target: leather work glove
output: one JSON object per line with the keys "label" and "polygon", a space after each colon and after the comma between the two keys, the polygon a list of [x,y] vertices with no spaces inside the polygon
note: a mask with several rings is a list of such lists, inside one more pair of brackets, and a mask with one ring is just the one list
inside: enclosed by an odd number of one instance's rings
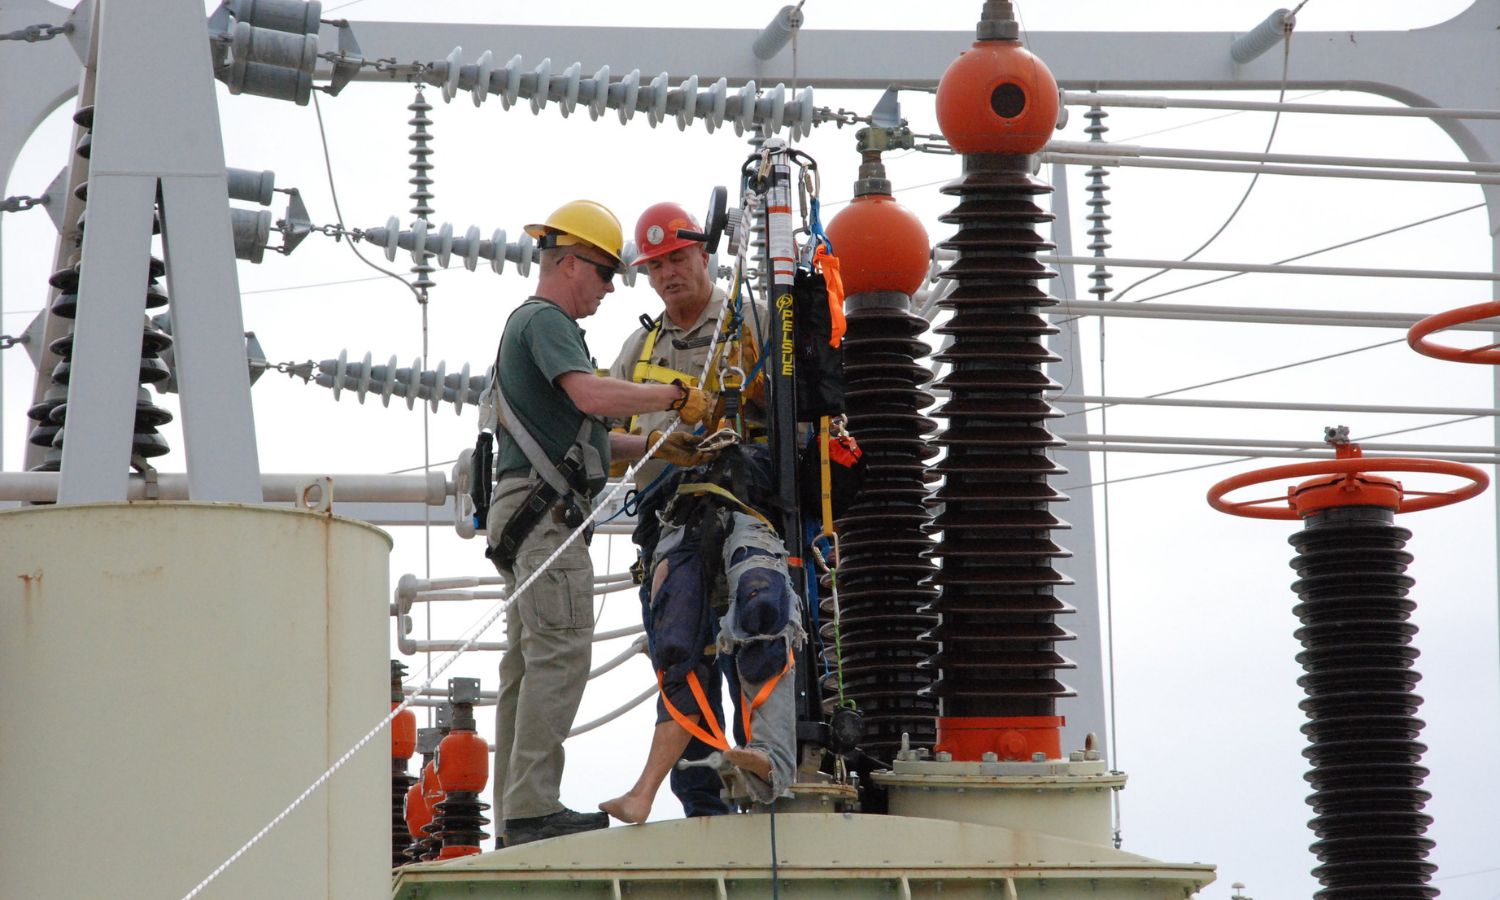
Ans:
{"label": "leather work glove", "polygon": [[679,380],[672,383],[681,391],[681,396],[667,409],[680,414],[683,423],[689,425],[695,425],[703,422],[707,418],[711,405],[708,395],[700,389],[688,387]]}
{"label": "leather work glove", "polygon": [[[681,468],[689,468],[709,462],[718,455],[718,451],[703,451],[698,449],[703,437],[679,431],[671,433],[655,454],[655,458],[665,461]],[[661,431],[652,431],[647,439],[647,448],[654,446],[661,436]]]}

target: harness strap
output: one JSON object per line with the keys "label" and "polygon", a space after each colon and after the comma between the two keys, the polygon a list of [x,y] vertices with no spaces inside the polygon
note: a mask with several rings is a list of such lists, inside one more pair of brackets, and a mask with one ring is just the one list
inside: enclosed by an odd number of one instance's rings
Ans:
{"label": "harness strap", "polygon": [[699,386],[697,376],[643,360],[637,362],[632,371],[632,382],[639,383],[652,382],[670,384],[674,381],[681,381],[688,386],[695,388]]}
{"label": "harness strap", "polygon": [[746,744],[752,740],[752,732],[751,717],[754,710],[762,705],[768,698],[782,677],[792,668],[794,656],[790,646],[787,652],[787,661],[782,671],[774,676],[765,683],[752,700],[742,690],[741,697],[749,702],[742,704],[742,718]]}
{"label": "harness strap", "polygon": [[706,731],[676,708],[670,701],[664,687],[664,670],[658,670],[657,675],[659,692],[664,706],[674,721],[692,736],[719,750],[731,750],[729,742],[713,716],[708,714],[709,707],[706,696],[695,670],[689,670],[686,681],[699,707],[700,717],[712,731]]}
{"label": "harness strap", "polygon": [[728,490],[716,484],[705,482],[680,485],[677,490],[678,495],[690,495],[709,494],[732,503],[743,512],[754,517],[776,533],[776,526],[762,514],[745,503]]}
{"label": "harness strap", "polygon": [[820,462],[820,490],[822,527],[824,535],[834,533],[831,490],[830,437],[830,418],[824,415],[820,420],[820,428],[818,437]]}
{"label": "harness strap", "polygon": [[[497,405],[500,413],[500,425],[523,452],[534,471],[560,496],[570,494],[571,487],[557,465],[553,463],[529,431],[520,423],[498,383],[497,377],[496,392]],[[594,422],[586,415],[574,442],[581,443],[587,440]]]}
{"label": "harness strap", "polygon": [[[501,381],[500,355],[504,350],[504,337],[497,355],[492,385],[496,404],[497,424],[516,444],[538,475],[560,496],[567,496],[574,489],[560,468],[561,464],[553,462],[515,413],[506,397]],[[589,441],[593,429],[603,425],[587,414],[583,414],[580,426],[573,443],[584,452],[583,477],[588,480],[603,479],[607,473],[603,471],[602,460],[590,459],[584,448],[591,448]],[[534,303],[546,303],[533,297],[511,312],[511,316]]]}

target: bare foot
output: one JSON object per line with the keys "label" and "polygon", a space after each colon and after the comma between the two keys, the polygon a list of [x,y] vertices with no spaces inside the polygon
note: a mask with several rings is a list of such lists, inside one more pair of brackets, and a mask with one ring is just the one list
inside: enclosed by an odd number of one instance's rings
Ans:
{"label": "bare foot", "polygon": [[600,803],[598,808],[612,817],[628,824],[639,824],[644,822],[650,814],[652,804],[650,798],[640,797],[631,792],[614,799]]}
{"label": "bare foot", "polygon": [[772,782],[772,765],[770,757],[765,752],[747,747],[743,747],[723,751],[724,759],[741,769],[751,773],[767,782]]}

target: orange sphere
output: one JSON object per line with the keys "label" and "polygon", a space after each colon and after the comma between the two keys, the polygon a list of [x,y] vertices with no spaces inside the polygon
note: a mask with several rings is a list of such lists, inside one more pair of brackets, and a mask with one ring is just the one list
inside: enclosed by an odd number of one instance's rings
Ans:
{"label": "orange sphere", "polygon": [[888,195],[868,194],[856,198],[828,223],[826,231],[839,262],[845,296],[874,291],[893,291],[911,295],[919,289],[929,273],[929,238],[918,217]]}
{"label": "orange sphere", "polygon": [[[415,714],[409,709],[405,709],[392,720],[392,730],[391,734],[393,759],[408,760],[415,754],[417,728]],[[397,704],[393,703],[393,710]]]}
{"label": "orange sphere", "polygon": [[958,153],[1001,153],[1030,154],[1042,149],[1056,126],[1059,104],[1057,84],[1045,64],[1015,41],[978,41],[949,66],[941,79],[936,96],[936,113],[942,133]]}
{"label": "orange sphere", "polygon": [[412,784],[407,792],[404,816],[411,837],[419,840],[425,836],[424,827],[431,823],[433,817],[431,809],[423,796],[420,782]]}
{"label": "orange sphere", "polygon": [[472,731],[453,731],[443,739],[438,748],[436,776],[443,792],[461,791],[478,792],[485,787],[488,777],[488,746],[484,739]]}

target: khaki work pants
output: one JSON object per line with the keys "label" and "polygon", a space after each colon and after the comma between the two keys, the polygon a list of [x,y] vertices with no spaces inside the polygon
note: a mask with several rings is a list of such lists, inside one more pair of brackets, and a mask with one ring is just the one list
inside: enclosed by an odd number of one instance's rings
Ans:
{"label": "khaki work pants", "polygon": [[[562,744],[572,726],[589,675],[594,626],[592,559],[581,536],[522,594],[511,601],[506,613],[508,647],[500,662],[492,814],[498,831],[503,831],[505,820],[547,816],[564,809],[559,797],[565,756]],[[510,593],[537,571],[571,531],[550,513],[545,515],[521,544],[513,570],[498,568]],[[492,547],[504,524],[523,501],[533,481],[511,477],[499,483],[486,525]],[[586,515],[591,506],[580,497],[579,506]]]}

